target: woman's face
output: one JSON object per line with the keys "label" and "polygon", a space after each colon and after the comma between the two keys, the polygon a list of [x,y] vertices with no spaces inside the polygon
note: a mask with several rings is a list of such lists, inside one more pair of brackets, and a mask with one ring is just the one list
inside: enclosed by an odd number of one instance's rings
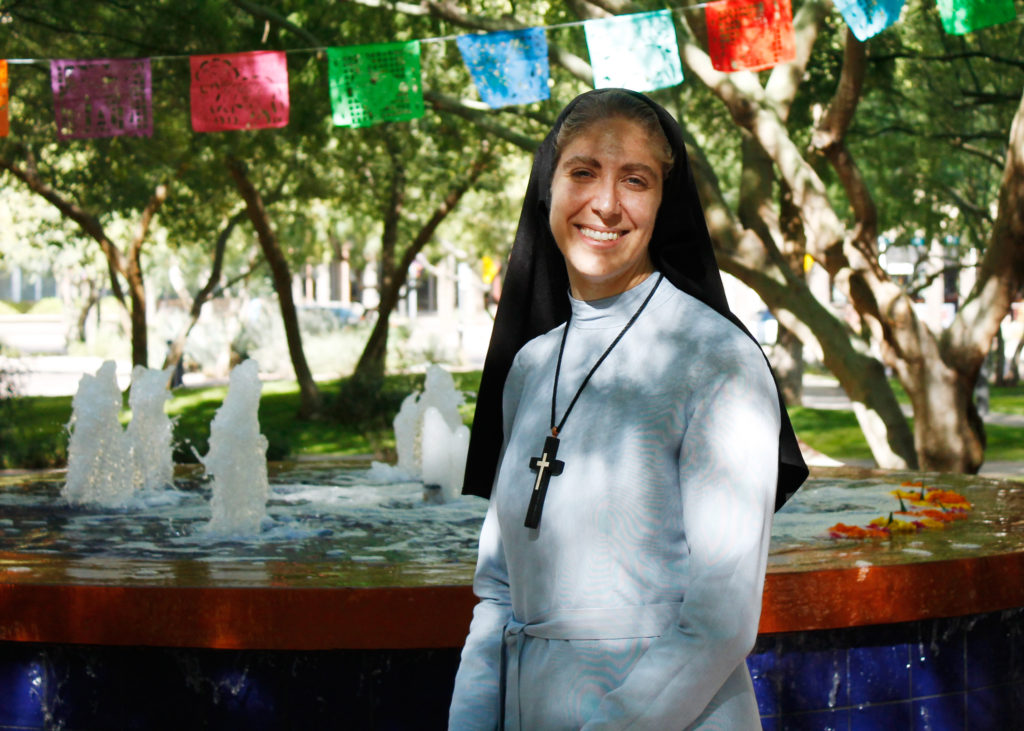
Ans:
{"label": "woman's face", "polygon": [[653,270],[648,250],[662,196],[662,164],[652,151],[653,145],[648,135],[638,123],[619,117],[614,117],[590,125],[568,143],[557,162],[551,186],[550,228],[566,263],[572,294],[576,299],[593,300],[619,294],[642,282]]}

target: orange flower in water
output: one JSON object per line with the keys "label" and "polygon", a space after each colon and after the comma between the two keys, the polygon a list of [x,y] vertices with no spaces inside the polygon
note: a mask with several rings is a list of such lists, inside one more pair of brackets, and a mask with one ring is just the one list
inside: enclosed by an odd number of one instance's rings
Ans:
{"label": "orange flower in water", "polygon": [[945,523],[959,520],[966,519],[967,515],[966,511],[960,510],[942,510],[931,508],[917,511],[917,514]]}
{"label": "orange flower in water", "polygon": [[972,505],[960,494],[950,490],[945,490],[937,488],[928,488],[925,497],[925,501],[934,505],[971,509]]}
{"label": "orange flower in water", "polygon": [[936,488],[923,488],[919,491],[892,490],[890,494],[900,500],[902,506],[904,500],[909,501],[912,505],[920,507],[934,507],[964,509],[969,510],[973,506],[962,495],[953,491]]}
{"label": "orange flower in water", "polygon": [[847,525],[841,522],[829,528],[829,535],[833,538],[847,538],[860,539],[865,538],[867,533],[863,527]]}
{"label": "orange flower in water", "polygon": [[943,519],[934,517],[931,513],[936,513],[941,514],[941,511],[915,511],[905,510],[903,511],[896,511],[895,514],[905,516],[907,521],[921,528],[945,528],[945,520]]}
{"label": "orange flower in water", "polygon": [[848,525],[840,522],[828,529],[830,537],[838,539],[846,538],[851,539],[885,538],[890,536],[888,530],[874,526],[861,527]]}
{"label": "orange flower in water", "polygon": [[908,491],[896,489],[889,493],[901,500],[907,500],[916,501],[920,499],[920,491]]}
{"label": "orange flower in water", "polygon": [[891,537],[895,534],[907,534],[929,529],[943,529],[949,522],[966,519],[973,506],[962,495],[951,490],[927,487],[920,481],[905,481],[900,486],[915,490],[897,489],[890,492],[899,502],[899,510],[892,512],[887,516],[874,519],[866,526],[854,526],[838,523],[828,529],[830,537],[856,539]]}

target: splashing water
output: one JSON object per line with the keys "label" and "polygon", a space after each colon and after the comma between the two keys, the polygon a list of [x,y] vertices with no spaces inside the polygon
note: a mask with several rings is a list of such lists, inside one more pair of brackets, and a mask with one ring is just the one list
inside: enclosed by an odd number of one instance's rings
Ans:
{"label": "splashing water", "polygon": [[135,491],[129,439],[117,419],[123,400],[116,379],[116,363],[106,360],[95,375],[84,374],[72,402],[72,415],[68,427],[71,435],[68,450],[68,477],[61,494],[71,504],[98,504],[108,506],[123,505]]}
{"label": "splashing water", "polygon": [[115,361],[105,361],[95,375],[83,374],[72,403],[72,416],[68,426],[71,433],[68,450],[68,476],[61,495],[71,504],[123,508],[139,490],[159,490],[171,485],[173,480],[172,423],[163,408],[170,394],[167,388],[170,372],[138,366],[133,370],[129,399],[133,417],[127,431],[122,427],[118,417],[122,404],[122,394],[117,384]]}
{"label": "splashing water", "polygon": [[469,429],[460,423],[453,431],[439,410],[431,406],[424,411],[422,419],[421,434],[421,474],[424,485],[440,485],[443,498],[446,502],[458,498],[465,469],[469,438]]}
{"label": "splashing water", "polygon": [[129,399],[129,403],[132,413],[132,420],[127,429],[127,436],[130,444],[133,467],[133,481],[136,489],[149,490],[162,489],[173,484],[173,423],[163,409],[170,396],[168,385],[172,369],[163,370],[149,369],[140,365],[133,368]]}
{"label": "splashing water", "polygon": [[259,432],[258,411],[261,389],[256,362],[250,359],[235,367],[231,372],[228,391],[211,424],[210,448],[206,456],[199,458],[206,470],[213,478],[210,504],[212,516],[206,528],[208,533],[226,535],[250,535],[259,533],[266,514],[266,504],[270,494],[266,460],[267,438]]}
{"label": "splashing water", "polygon": [[449,501],[457,498],[461,487],[469,441],[469,429],[463,423],[458,408],[465,398],[455,387],[453,377],[443,368],[435,364],[428,368],[423,392],[407,395],[393,423],[398,459],[396,468],[377,462],[373,463],[372,474],[385,479],[389,474],[393,480],[420,479],[427,486],[440,486],[440,495],[431,495],[430,500]]}

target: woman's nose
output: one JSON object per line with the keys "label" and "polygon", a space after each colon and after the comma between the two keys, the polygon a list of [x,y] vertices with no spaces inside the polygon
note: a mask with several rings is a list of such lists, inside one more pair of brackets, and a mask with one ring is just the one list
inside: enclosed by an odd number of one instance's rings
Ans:
{"label": "woman's nose", "polygon": [[613,184],[601,185],[595,193],[592,203],[592,210],[606,222],[616,219],[621,216],[620,204],[618,198],[614,185]]}

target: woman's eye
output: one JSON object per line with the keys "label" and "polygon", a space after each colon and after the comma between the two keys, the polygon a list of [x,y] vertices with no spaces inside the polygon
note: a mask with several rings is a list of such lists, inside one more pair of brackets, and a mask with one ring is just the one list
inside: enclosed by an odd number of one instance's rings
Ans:
{"label": "woman's eye", "polygon": [[646,187],[647,183],[645,179],[641,177],[633,176],[625,178],[625,182],[630,185],[636,187]]}
{"label": "woman's eye", "polygon": [[578,169],[571,171],[570,176],[576,178],[586,178],[593,177],[593,173],[589,170],[585,169]]}

